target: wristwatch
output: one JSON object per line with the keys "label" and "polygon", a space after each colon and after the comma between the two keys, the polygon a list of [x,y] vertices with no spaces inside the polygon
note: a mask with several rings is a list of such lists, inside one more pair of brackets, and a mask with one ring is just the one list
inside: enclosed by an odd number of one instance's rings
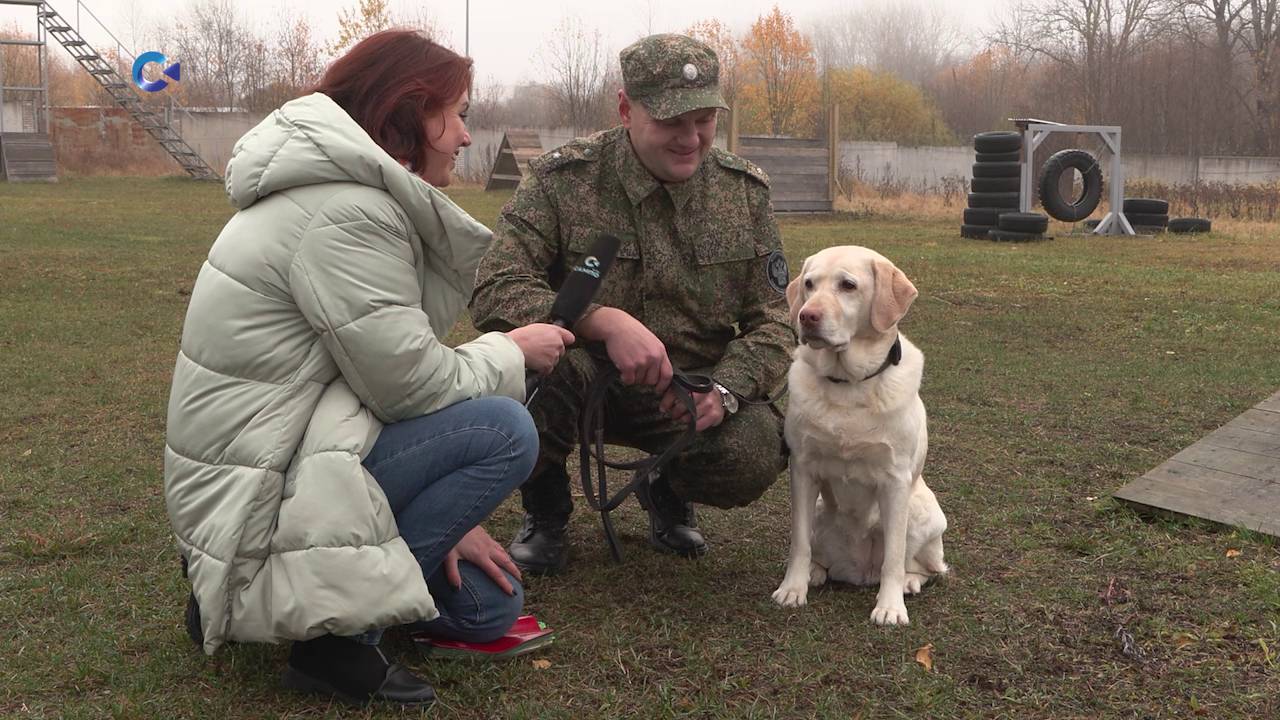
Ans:
{"label": "wristwatch", "polygon": [[722,404],[726,414],[733,414],[737,412],[739,408],[739,404],[738,399],[734,393],[716,381],[713,386],[721,395]]}

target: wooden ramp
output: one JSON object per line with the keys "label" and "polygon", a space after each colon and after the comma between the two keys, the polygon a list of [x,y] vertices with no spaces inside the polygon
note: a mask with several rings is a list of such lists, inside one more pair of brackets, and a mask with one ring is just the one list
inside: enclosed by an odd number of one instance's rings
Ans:
{"label": "wooden ramp", "polygon": [[57,180],[54,152],[48,135],[35,133],[0,133],[0,177],[12,182],[37,181],[53,182]]}
{"label": "wooden ramp", "polygon": [[1270,535],[1280,536],[1280,391],[1117,492],[1116,498],[1143,508],[1152,508],[1194,516],[1233,526],[1240,526]]}
{"label": "wooden ramp", "polygon": [[532,130],[509,130],[504,135],[498,150],[491,173],[486,183],[485,191],[517,187],[523,176],[528,173],[528,162],[542,155],[543,151],[538,133]]}

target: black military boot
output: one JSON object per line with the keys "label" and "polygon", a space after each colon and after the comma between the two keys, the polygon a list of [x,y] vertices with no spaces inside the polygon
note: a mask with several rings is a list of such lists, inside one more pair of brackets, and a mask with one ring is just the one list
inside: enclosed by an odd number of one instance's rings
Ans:
{"label": "black military boot", "polygon": [[650,523],[649,543],[657,550],[687,558],[695,558],[705,555],[709,549],[697,526],[696,514],[692,504],[684,501],[675,494],[664,477],[659,476],[650,483],[640,483],[637,487],[636,495],[643,507],[648,511]]}
{"label": "black military boot", "polygon": [[323,635],[310,641],[294,642],[282,681],[285,686],[295,690],[333,696],[352,705],[363,706],[375,700],[408,707],[429,705],[436,699],[433,687],[401,665],[390,663],[377,647],[342,637]]}
{"label": "black military boot", "polygon": [[509,555],[522,572],[536,576],[553,576],[563,570],[568,561],[567,515],[551,515],[529,512],[525,512],[523,526],[508,547]]}

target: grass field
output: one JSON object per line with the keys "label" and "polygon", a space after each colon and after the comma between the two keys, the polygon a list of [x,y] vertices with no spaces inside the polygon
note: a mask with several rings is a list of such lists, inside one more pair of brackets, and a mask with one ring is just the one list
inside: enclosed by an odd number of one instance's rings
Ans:
{"label": "grass field", "polygon": [[[402,634],[390,633],[386,647],[435,683],[441,701],[428,716],[470,718],[694,717],[699,718],[1271,718],[1280,716],[1280,554],[1272,538],[1192,520],[1143,518],[1108,498],[1110,493],[1271,393],[1280,383],[1280,227],[1242,224],[1213,235],[1108,240],[1066,236],[1029,246],[960,240],[958,208],[949,220],[888,215],[793,218],[781,223],[791,266],[822,246],[851,243],[871,246],[897,261],[921,291],[903,329],[928,357],[922,394],[930,412],[931,452],[925,472],[951,522],[945,541],[953,574],[908,603],[913,624],[890,630],[869,625],[874,591],[824,590],[800,610],[778,610],[768,598],[782,575],[789,515],[785,477],[750,509],[701,513],[713,553],[696,563],[659,558],[644,547],[642,513],[631,503],[618,515],[628,556],[623,566],[608,562],[594,516],[573,516],[574,562],[565,576],[528,583],[530,608],[560,632],[544,670],[525,659],[487,667],[420,660]],[[207,659],[191,646],[180,625],[186,591],[169,536],[162,498],[161,456],[168,385],[187,298],[199,264],[231,210],[216,184],[115,178],[20,186],[0,183],[0,693],[0,716],[21,718],[402,716],[392,711],[354,712],[278,689],[284,647],[237,645]],[[489,225],[505,196],[460,189],[454,197]],[[487,525],[505,543],[518,524],[518,504],[509,500]],[[916,661],[917,649],[932,644],[932,671]]]}

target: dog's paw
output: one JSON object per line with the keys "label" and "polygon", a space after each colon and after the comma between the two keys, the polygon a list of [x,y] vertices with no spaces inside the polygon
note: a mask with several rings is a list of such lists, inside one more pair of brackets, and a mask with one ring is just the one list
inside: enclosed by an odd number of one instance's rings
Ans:
{"label": "dog's paw", "polygon": [[807,602],[807,593],[808,587],[804,584],[790,584],[785,582],[774,591],[772,595],[774,602],[783,607],[797,607],[804,606]]}
{"label": "dog's paw", "polygon": [[909,618],[905,605],[899,602],[896,606],[892,605],[886,606],[878,605],[872,610],[871,617],[872,622],[878,625],[905,625],[909,624]]}
{"label": "dog's paw", "polygon": [[809,585],[812,587],[818,587],[825,584],[828,578],[827,569],[816,563],[811,563],[809,578]]}
{"label": "dog's paw", "polygon": [[908,572],[905,574],[904,587],[904,594],[909,595],[914,595],[920,593],[928,581],[930,576],[913,572]]}

